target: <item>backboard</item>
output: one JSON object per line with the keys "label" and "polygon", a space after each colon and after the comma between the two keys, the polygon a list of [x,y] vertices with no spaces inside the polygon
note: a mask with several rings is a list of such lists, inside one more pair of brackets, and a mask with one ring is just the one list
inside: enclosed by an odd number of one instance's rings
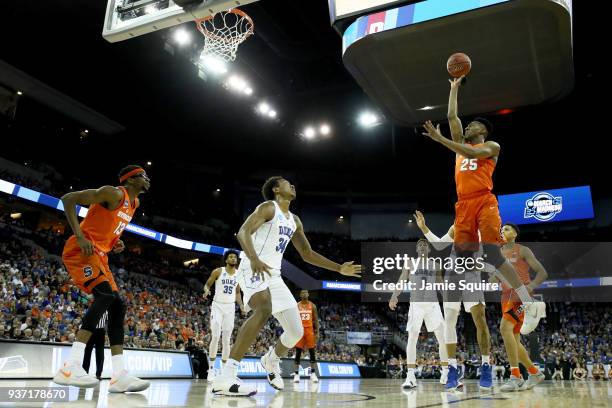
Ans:
{"label": "backboard", "polygon": [[[121,41],[152,32],[164,29],[200,18],[204,18],[220,11],[239,7],[259,0],[178,0],[174,1],[170,0],[108,0],[103,32],[103,37],[110,42],[116,42]],[[190,6],[181,7],[177,3],[184,4],[190,2]]]}

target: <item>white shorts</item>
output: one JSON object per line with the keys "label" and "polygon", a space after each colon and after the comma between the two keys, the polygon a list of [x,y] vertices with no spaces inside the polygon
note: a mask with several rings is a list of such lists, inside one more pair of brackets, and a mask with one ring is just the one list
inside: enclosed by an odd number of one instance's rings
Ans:
{"label": "white shorts", "polygon": [[[466,289],[462,290],[457,289],[453,291],[447,290],[443,291],[443,307],[446,309],[451,309],[459,312],[461,309],[461,304],[463,303],[464,310],[469,313],[471,312],[471,308],[476,305],[481,304],[485,305],[485,299],[484,292],[480,290],[474,291],[470,291]],[[447,271],[445,278],[447,281],[456,283],[460,280],[464,280],[468,283],[481,283],[481,272],[469,272],[462,275],[458,275]]]}
{"label": "white shorts", "polygon": [[272,311],[273,315],[288,309],[297,308],[297,303],[293,295],[286,285],[280,274],[280,270],[271,270],[272,278],[265,273],[263,280],[254,276],[250,268],[246,270],[239,270],[237,279],[244,296],[243,301],[245,308],[245,312],[251,310],[249,303],[250,298],[257,293],[269,289],[271,297]]}
{"label": "white shorts", "polygon": [[211,327],[211,331],[216,331],[217,333],[220,331],[232,331],[234,327],[235,315],[235,303],[223,303],[217,302],[213,300],[211,308],[211,318],[210,323]]}
{"label": "white shorts", "polygon": [[406,331],[411,332],[419,332],[424,321],[428,332],[432,332],[437,329],[440,325],[444,323],[444,319],[438,302],[411,302],[410,305],[408,315],[408,320],[406,328]]}

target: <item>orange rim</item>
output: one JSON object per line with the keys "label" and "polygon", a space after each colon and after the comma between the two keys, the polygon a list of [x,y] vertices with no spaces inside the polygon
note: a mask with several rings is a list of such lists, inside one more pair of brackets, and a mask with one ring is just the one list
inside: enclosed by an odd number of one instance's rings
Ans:
{"label": "orange rim", "polygon": [[[198,31],[200,31],[202,35],[206,37],[210,36],[211,37],[222,38],[204,29],[202,23],[207,21],[213,19],[217,13],[210,15],[203,18],[199,18],[194,20],[197,26]],[[230,9],[226,12],[235,14],[241,17],[246,18],[250,26],[245,36],[245,39],[254,33],[254,23],[250,16],[246,13],[241,10],[237,9]]]}

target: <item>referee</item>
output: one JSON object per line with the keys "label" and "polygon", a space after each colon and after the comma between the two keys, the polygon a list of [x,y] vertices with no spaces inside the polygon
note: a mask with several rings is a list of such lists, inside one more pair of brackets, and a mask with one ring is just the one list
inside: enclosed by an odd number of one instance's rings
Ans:
{"label": "referee", "polygon": [[87,342],[84,354],[83,367],[84,370],[89,373],[90,360],[93,347],[95,346],[96,350],[96,378],[100,381],[104,363],[104,352],[106,329],[108,318],[108,312],[105,312],[99,321],[88,342]]}

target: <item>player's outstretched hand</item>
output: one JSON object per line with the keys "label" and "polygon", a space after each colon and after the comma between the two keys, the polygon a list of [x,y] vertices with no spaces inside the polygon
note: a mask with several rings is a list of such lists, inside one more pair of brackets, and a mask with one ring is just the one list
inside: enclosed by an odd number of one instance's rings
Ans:
{"label": "player's outstretched hand", "polygon": [[398,301],[396,298],[391,298],[389,302],[389,308],[394,311],[396,309]]}
{"label": "player's outstretched hand", "polygon": [[81,236],[82,237],[77,237],[77,243],[79,246],[83,255],[88,257],[93,255],[94,248],[92,242]]}
{"label": "player's outstretched hand", "polygon": [[357,278],[361,277],[361,265],[353,265],[353,261],[349,262],[345,262],[343,265],[342,263],[340,270],[340,274],[344,275],[345,276],[357,277]]}
{"label": "player's outstretched hand", "polygon": [[453,88],[457,88],[461,85],[463,80],[465,77],[465,75],[462,75],[461,77],[450,79],[449,80],[452,89]]}
{"label": "player's outstretched hand", "polygon": [[414,216],[417,225],[421,231],[425,232],[426,229],[428,229],[426,225],[425,217],[424,217],[423,213],[417,210],[416,209]]}
{"label": "player's outstretched hand", "polygon": [[423,126],[423,127],[425,131],[423,135],[427,136],[436,141],[437,141],[443,138],[443,136],[440,130],[440,125],[438,124],[435,128],[431,121],[427,121]]}
{"label": "player's outstretched hand", "polygon": [[260,280],[264,280],[265,276],[264,275],[266,272],[269,277],[271,277],[270,269],[272,268],[270,266],[266,264],[258,258],[252,261],[251,262],[251,268],[253,272],[253,275],[257,276]]}

